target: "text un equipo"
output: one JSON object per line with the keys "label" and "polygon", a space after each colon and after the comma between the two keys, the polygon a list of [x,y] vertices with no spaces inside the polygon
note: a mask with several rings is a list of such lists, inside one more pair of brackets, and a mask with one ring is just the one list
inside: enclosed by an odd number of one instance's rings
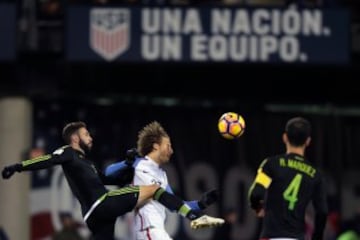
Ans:
{"label": "text un equipo", "polygon": [[306,10],[298,11],[294,9],[281,10],[277,9],[261,9],[250,11],[242,9],[210,9],[210,19],[206,22],[198,9],[152,9],[142,9],[142,21],[141,54],[145,60],[182,60],[186,58],[197,61],[205,61],[209,60],[220,61],[232,60],[237,61],[267,61],[274,56],[282,61],[290,62],[295,61],[307,61],[307,55],[301,52],[301,47],[296,35],[313,36],[329,35],[329,30],[324,27],[322,21],[322,12],[318,10]]}

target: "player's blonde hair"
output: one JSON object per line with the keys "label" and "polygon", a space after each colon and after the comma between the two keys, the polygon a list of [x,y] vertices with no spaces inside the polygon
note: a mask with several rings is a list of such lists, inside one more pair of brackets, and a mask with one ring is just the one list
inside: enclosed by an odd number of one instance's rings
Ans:
{"label": "player's blonde hair", "polygon": [[142,130],[140,130],[138,134],[137,149],[139,153],[141,156],[145,156],[150,153],[153,149],[153,144],[157,143],[160,144],[163,137],[169,137],[169,135],[168,134],[158,121],[153,121],[145,126]]}

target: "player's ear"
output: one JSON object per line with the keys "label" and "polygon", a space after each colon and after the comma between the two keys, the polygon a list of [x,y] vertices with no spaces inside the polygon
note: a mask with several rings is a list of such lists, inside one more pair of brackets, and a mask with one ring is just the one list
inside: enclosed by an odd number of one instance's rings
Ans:
{"label": "player's ear", "polygon": [[283,133],[282,138],[282,139],[285,145],[286,144],[288,143],[288,138],[286,133]]}
{"label": "player's ear", "polygon": [[311,137],[308,137],[305,143],[305,145],[306,147],[310,145],[311,141]]}
{"label": "player's ear", "polygon": [[75,134],[72,134],[70,138],[71,140],[71,142],[75,143],[79,143],[80,139],[79,135],[74,133]]}
{"label": "player's ear", "polygon": [[158,150],[160,147],[161,146],[157,143],[153,143],[153,148],[154,150]]}

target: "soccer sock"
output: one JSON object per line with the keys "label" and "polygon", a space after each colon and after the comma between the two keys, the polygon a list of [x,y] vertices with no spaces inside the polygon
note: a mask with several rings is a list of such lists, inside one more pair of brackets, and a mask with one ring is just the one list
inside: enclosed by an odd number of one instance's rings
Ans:
{"label": "soccer sock", "polygon": [[155,193],[153,197],[156,200],[166,207],[171,210],[175,210],[181,215],[191,220],[198,218],[203,215],[199,212],[194,211],[179,198],[178,197],[174,195],[169,193],[162,188],[158,188]]}

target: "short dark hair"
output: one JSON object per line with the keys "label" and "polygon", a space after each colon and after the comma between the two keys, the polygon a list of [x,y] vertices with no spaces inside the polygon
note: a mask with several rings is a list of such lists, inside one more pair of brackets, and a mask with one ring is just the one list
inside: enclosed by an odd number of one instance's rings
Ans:
{"label": "short dark hair", "polygon": [[156,143],[160,144],[162,139],[162,137],[170,137],[158,121],[154,121],[146,125],[140,132],[139,130],[137,145],[137,149],[139,153],[141,156],[145,156],[150,153],[153,149],[153,144]]}
{"label": "short dark hair", "polygon": [[62,133],[63,141],[64,139],[65,143],[70,144],[71,140],[71,135],[73,134],[81,128],[86,128],[86,124],[84,122],[80,121],[76,122],[74,122],[68,123],[63,129]]}
{"label": "short dark hair", "polygon": [[304,118],[300,117],[294,117],[289,120],[286,124],[285,131],[288,137],[289,143],[294,146],[301,146],[305,144],[308,137],[310,137],[311,133],[311,125],[309,121]]}

